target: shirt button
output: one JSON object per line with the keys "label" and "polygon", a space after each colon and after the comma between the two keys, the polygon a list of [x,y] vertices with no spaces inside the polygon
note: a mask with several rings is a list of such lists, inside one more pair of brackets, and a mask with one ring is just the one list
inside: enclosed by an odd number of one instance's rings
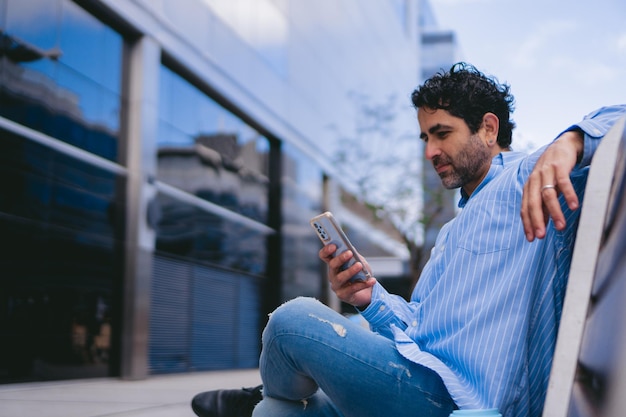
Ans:
{"label": "shirt button", "polygon": [[385,310],[385,306],[383,305],[379,307],[379,311],[381,311]]}
{"label": "shirt button", "polygon": [[417,321],[415,320],[410,324],[414,327],[418,326],[417,325]]}

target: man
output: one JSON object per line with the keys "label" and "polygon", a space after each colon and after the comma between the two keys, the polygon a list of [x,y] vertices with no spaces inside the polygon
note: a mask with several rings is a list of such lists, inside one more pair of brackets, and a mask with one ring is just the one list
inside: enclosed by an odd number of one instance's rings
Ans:
{"label": "man", "polygon": [[[318,255],[328,266],[331,287],[339,299],[356,307],[371,326],[372,333],[314,300],[300,297],[283,305],[273,313],[264,332],[260,368],[263,384],[263,401],[259,391],[220,390],[197,395],[191,405],[199,416],[253,415],[258,416],[447,416],[455,409],[498,408],[504,417],[540,416],[543,405],[575,236],[579,202],[583,192],[590,160],[600,140],[618,118],[626,113],[626,106],[603,108],[562,132],[554,142],[530,156],[511,151],[513,97],[507,87],[466,64],[461,63],[434,76],[412,94],[427,158],[431,161],[446,188],[461,188],[460,214],[441,229],[430,257],[408,302],[388,292],[373,278],[363,282],[350,283],[351,276],[369,266],[358,263],[343,272],[340,268],[353,254],[347,252],[334,257],[335,246],[323,247]],[[237,411],[247,400],[250,404],[247,411]]]}

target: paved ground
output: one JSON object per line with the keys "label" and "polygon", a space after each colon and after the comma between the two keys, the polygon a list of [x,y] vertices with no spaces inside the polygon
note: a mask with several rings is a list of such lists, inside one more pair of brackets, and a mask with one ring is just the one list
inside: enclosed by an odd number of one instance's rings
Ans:
{"label": "paved ground", "polygon": [[257,369],[220,372],[205,372],[159,376],[152,376],[142,381],[126,381],[115,378],[111,378],[0,385],[0,417],[165,417],[196,417],[189,405],[192,397],[198,392],[220,388],[240,388],[244,386],[255,386],[261,383]]}

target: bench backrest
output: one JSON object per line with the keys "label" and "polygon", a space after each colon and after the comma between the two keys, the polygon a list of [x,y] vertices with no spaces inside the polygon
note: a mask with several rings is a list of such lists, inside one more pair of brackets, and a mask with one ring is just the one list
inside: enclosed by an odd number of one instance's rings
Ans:
{"label": "bench backrest", "polygon": [[572,417],[594,416],[621,417],[626,416],[626,118],[622,118],[605,137],[596,152],[590,168],[568,283],[543,415],[545,417]]}

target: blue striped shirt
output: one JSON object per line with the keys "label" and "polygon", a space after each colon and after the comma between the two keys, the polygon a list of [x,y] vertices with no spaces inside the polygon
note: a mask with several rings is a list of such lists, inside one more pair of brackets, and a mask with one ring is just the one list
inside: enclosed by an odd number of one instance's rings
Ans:
{"label": "blue striped shirt", "polygon": [[[461,212],[441,229],[432,252],[408,303],[400,297],[389,293],[378,283],[373,288],[371,304],[362,313],[375,331],[394,340],[400,353],[410,360],[430,368],[440,375],[455,402],[461,409],[498,407],[504,417],[539,416],[542,412],[572,253],[579,211],[571,212],[561,198],[561,203],[567,222],[566,230],[557,231],[550,220],[545,238],[531,243],[526,240],[520,215],[523,186],[543,149],[528,156],[517,152],[503,152],[493,158],[491,167],[485,179],[469,197],[462,193]],[[601,138],[618,118],[626,112],[626,106],[601,108],[567,130],[578,128],[584,132],[584,151],[582,161],[574,168],[571,177],[576,192],[582,200],[590,160]]]}

